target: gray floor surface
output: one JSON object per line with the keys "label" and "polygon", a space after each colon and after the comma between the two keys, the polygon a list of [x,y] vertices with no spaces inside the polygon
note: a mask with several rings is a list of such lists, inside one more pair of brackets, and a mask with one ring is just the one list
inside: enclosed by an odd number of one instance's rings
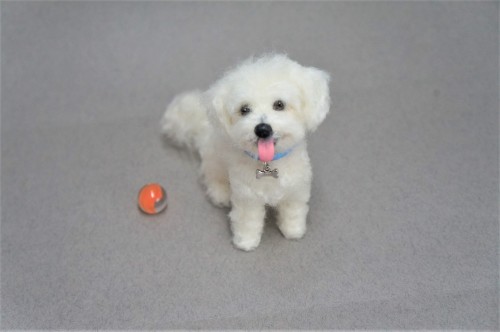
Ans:
{"label": "gray floor surface", "polygon": [[[247,328],[499,329],[498,116],[498,2],[319,2],[315,3],[159,2],[1,2],[1,327],[5,329],[96,329]],[[316,66],[331,73],[332,113],[309,141],[314,176],[308,234],[302,241],[285,241],[270,217],[260,248],[246,254],[231,247],[226,211],[209,204],[197,179],[197,159],[162,142],[158,121],[172,96],[187,89],[205,88],[239,60],[268,51],[285,52],[302,64]],[[151,180],[164,184],[170,196],[167,213],[148,218],[136,208],[137,189]]]}

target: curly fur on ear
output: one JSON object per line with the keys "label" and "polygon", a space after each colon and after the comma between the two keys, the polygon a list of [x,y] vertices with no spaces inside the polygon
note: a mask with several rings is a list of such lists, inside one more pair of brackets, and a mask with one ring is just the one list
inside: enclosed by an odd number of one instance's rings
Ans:
{"label": "curly fur on ear", "polygon": [[302,110],[307,128],[309,132],[315,131],[325,118],[329,111],[330,107],[329,85],[330,77],[328,73],[313,67],[301,67],[295,74],[297,82],[303,93],[303,108]]}
{"label": "curly fur on ear", "polygon": [[231,122],[228,114],[226,108],[224,101],[227,93],[226,89],[219,83],[210,88],[206,93],[205,98],[207,99],[208,111],[208,115],[209,119],[213,125],[217,127],[221,127],[227,131]]}

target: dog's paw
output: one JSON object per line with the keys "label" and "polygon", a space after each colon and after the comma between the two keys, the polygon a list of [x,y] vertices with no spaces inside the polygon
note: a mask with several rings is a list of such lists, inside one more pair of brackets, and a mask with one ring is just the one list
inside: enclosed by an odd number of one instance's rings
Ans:
{"label": "dog's paw", "polygon": [[246,236],[234,235],[232,241],[234,246],[239,249],[245,251],[251,251],[256,249],[260,243],[261,238],[260,234],[259,236]]}
{"label": "dog's paw", "polygon": [[306,227],[305,223],[279,223],[278,226],[281,232],[286,239],[295,240],[300,239],[305,235],[306,231]]}
{"label": "dog's paw", "polygon": [[308,207],[307,203],[302,202],[298,201],[293,201],[289,202],[285,202],[280,205],[278,209],[278,218],[277,223],[280,230],[284,237],[288,239],[294,240],[302,238],[305,235],[307,226],[306,225],[306,220],[308,211]]}
{"label": "dog's paw", "polygon": [[230,207],[230,189],[229,184],[225,183],[215,182],[211,182],[207,187],[207,194],[210,199],[214,205],[222,207]]}

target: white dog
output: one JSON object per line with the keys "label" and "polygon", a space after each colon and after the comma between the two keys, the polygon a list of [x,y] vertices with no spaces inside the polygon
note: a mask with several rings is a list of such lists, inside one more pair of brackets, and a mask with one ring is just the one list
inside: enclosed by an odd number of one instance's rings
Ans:
{"label": "white dog", "polygon": [[278,227],[287,239],[299,239],[305,234],[312,175],[311,165],[306,148],[305,135],[315,130],[329,112],[330,101],[328,84],[330,75],[315,68],[302,66],[283,55],[267,55],[260,58],[247,60],[236,68],[228,72],[205,92],[193,91],[177,96],[168,107],[162,121],[162,129],[169,138],[198,152],[201,158],[201,173],[209,197],[217,206],[231,206],[230,219],[234,246],[247,251],[255,249],[260,243],[267,206],[276,207],[278,214]]}

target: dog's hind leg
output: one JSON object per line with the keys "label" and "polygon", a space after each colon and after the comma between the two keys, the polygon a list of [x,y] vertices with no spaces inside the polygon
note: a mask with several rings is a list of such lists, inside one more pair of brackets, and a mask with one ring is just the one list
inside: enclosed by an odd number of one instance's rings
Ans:
{"label": "dog's hind leg", "polygon": [[220,161],[217,157],[216,159],[213,154],[204,154],[202,157],[201,166],[200,170],[204,184],[206,187],[207,194],[214,205],[227,207],[230,206],[230,188],[227,169]]}

